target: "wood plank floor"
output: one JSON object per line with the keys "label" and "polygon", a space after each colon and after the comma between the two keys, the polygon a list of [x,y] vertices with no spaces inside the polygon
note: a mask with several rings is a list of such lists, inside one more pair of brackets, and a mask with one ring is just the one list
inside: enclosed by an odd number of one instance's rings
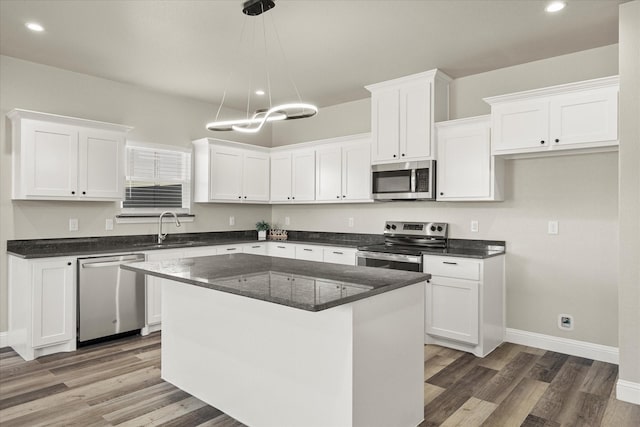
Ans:
{"label": "wood plank floor", "polygon": [[[160,379],[160,334],[156,333],[146,337],[132,337],[84,348],[74,353],[60,353],[25,363],[11,348],[0,349],[0,423],[1,427],[22,426],[182,426],[235,427],[244,425]],[[523,426],[528,427],[587,426],[640,427],[640,406],[617,401],[614,396],[617,366],[601,362],[505,343],[483,360],[472,355],[436,346],[425,346],[425,420],[420,426]]]}

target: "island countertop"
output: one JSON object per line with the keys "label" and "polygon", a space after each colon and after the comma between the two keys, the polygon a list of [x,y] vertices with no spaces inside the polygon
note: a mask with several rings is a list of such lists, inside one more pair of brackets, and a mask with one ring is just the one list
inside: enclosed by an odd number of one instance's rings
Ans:
{"label": "island countertop", "polygon": [[369,267],[343,265],[246,254],[230,254],[213,256],[150,262],[142,262],[122,265],[121,268],[222,292],[230,293],[309,311],[320,311],[428,280],[431,275],[420,273]]}

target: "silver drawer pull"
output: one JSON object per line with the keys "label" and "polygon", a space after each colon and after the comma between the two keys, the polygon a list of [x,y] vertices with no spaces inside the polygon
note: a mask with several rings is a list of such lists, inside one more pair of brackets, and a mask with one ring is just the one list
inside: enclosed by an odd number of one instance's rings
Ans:
{"label": "silver drawer pull", "polygon": [[282,249],[286,249],[286,247],[282,246],[277,246],[277,248]]}
{"label": "silver drawer pull", "polygon": [[345,253],[341,252],[334,251],[333,253],[338,255],[342,255]]}
{"label": "silver drawer pull", "polygon": [[252,246],[252,248],[258,248],[262,247],[258,245],[256,246]]}
{"label": "silver drawer pull", "polygon": [[236,250],[238,249],[234,247],[235,248],[226,248],[227,251]]}
{"label": "silver drawer pull", "polygon": [[302,249],[305,251],[314,251],[312,249],[304,248]]}
{"label": "silver drawer pull", "polygon": [[443,260],[443,264],[453,265],[457,265],[457,262],[444,262]]}

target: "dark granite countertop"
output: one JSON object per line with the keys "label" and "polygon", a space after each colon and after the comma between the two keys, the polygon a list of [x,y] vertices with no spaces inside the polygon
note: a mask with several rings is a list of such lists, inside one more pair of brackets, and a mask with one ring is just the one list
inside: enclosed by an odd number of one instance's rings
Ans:
{"label": "dark granite countertop", "polygon": [[224,255],[162,261],[125,264],[122,268],[184,283],[270,302],[309,311],[320,311],[428,280],[431,275],[421,273],[365,267],[339,265],[247,254],[230,254]]}
{"label": "dark granite countertop", "polygon": [[[40,258],[66,256],[77,256],[99,254],[132,253],[163,249],[173,249],[243,243],[257,242],[257,235],[255,231],[229,231],[227,232],[215,232],[170,234],[162,244],[156,244],[157,235],[141,235],[46,239],[14,240],[7,241],[7,253],[24,258]],[[289,239],[280,243],[286,243],[356,248],[360,246],[383,243],[385,238],[381,235],[371,234],[289,231]],[[423,254],[473,258],[481,259],[505,254],[505,241],[468,240],[462,239],[450,239],[447,249],[426,249]]]}

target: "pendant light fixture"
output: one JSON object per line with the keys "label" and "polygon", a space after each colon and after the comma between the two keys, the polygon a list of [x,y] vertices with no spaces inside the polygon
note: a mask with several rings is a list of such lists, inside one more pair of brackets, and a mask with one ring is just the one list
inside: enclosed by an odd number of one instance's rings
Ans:
{"label": "pendant light fixture", "polygon": [[[250,87],[248,91],[246,118],[230,120],[218,120],[226,97],[226,88],[223,94],[221,102],[216,115],[215,121],[206,124],[207,129],[213,131],[236,131],[246,133],[256,133],[260,131],[266,122],[307,118],[316,115],[319,109],[314,105],[302,102],[301,96],[289,72],[289,79],[297,97],[297,102],[289,102],[272,106],[271,81],[267,59],[267,49],[266,26],[263,13],[275,8],[275,2],[271,0],[248,0],[243,5],[243,13],[249,17],[254,17],[262,15],[262,25],[265,60],[265,69],[267,89],[266,93],[269,101],[269,107],[257,109],[251,114],[250,110],[252,93],[263,95],[265,92]],[[285,57],[275,25],[273,25],[274,30],[283,58]],[[255,46],[255,29],[253,42]]]}

